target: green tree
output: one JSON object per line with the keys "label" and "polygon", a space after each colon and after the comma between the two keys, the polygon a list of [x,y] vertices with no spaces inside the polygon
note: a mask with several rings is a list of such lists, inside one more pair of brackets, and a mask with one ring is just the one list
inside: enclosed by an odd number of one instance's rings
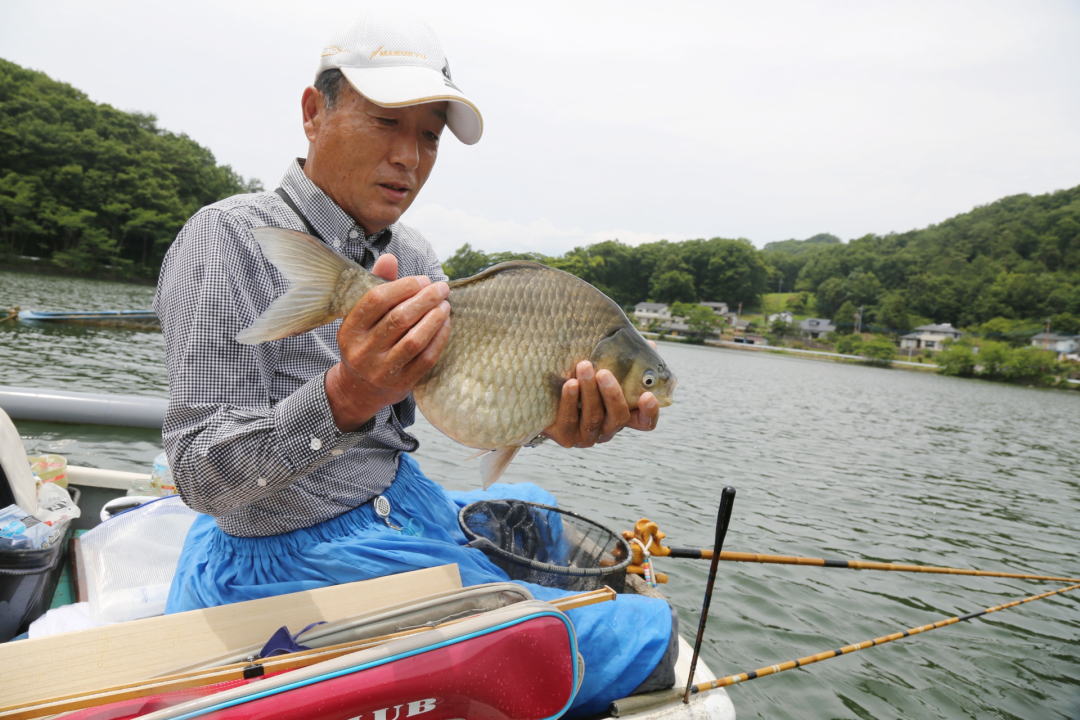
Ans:
{"label": "green tree", "polygon": [[1010,349],[1008,345],[1002,342],[989,340],[983,342],[978,346],[975,360],[977,364],[977,373],[981,376],[996,379],[1005,378],[1005,367],[1010,356]]}
{"label": "green tree", "polygon": [[793,325],[780,317],[776,317],[769,325],[769,330],[772,335],[778,338],[782,338],[793,333]]}
{"label": "green tree", "polygon": [[811,302],[810,294],[804,291],[788,298],[786,305],[788,310],[793,313],[801,315],[807,312]]}
{"label": "green tree", "polygon": [[687,270],[671,269],[664,271],[660,271],[650,280],[649,295],[658,302],[670,303],[679,302],[694,302],[697,298],[693,277]]}
{"label": "green tree", "polygon": [[870,306],[876,304],[883,291],[881,284],[873,272],[866,272],[856,271],[849,275],[845,283],[846,298],[852,301],[855,305],[864,306]]}
{"label": "green tree", "polygon": [[856,317],[858,310],[850,300],[844,302],[836,312],[832,319],[834,324],[837,328],[837,332],[844,333],[854,332],[856,325]]}
{"label": "green tree", "polygon": [[741,303],[748,307],[757,304],[761,294],[767,290],[768,270],[760,255],[749,241],[714,238],[705,245],[708,253],[707,271],[699,287],[702,299],[727,302],[731,307]]}
{"label": "green tree", "polygon": [[472,248],[470,244],[466,243],[457,249],[452,256],[442,263],[443,270],[450,280],[472,276],[484,268],[492,264],[490,258],[483,252]]}
{"label": "green tree", "polygon": [[965,343],[951,343],[935,355],[934,361],[937,365],[941,374],[953,376],[972,377],[975,373],[976,360],[972,347]]}
{"label": "green tree", "polygon": [[861,342],[861,338],[857,335],[849,333],[848,334],[834,335],[835,348],[836,352],[843,354],[852,354],[856,353]]}
{"label": "green tree", "polygon": [[1059,370],[1055,354],[1051,351],[1044,350],[1029,346],[1011,350],[1003,368],[1004,375],[1007,379],[1017,382],[1044,385],[1052,385]]}
{"label": "green tree", "polygon": [[1065,312],[1054,315],[1051,319],[1051,327],[1054,332],[1065,334],[1080,334],[1080,316],[1070,313]]}
{"label": "green tree", "polygon": [[896,346],[891,338],[881,335],[876,335],[858,344],[857,352],[864,357],[867,364],[879,366],[890,366],[896,355]]}
{"label": "green tree", "polygon": [[888,332],[899,334],[909,333],[913,326],[908,308],[908,302],[902,290],[886,291],[880,299],[880,303],[874,310],[875,319],[876,323]]}
{"label": "green tree", "polygon": [[159,129],[153,115],[119,111],[107,105],[94,103],[75,88],[0,59],[0,256],[13,257],[25,255],[47,258],[53,265],[77,273],[108,273],[121,276],[154,276],[166,249],[184,222],[196,209],[234,193],[261,189],[256,181],[243,179],[228,167],[217,165],[212,154],[186,136]]}
{"label": "green tree", "polygon": [[695,340],[701,341],[708,337],[719,324],[719,320],[714,312],[710,308],[697,304],[677,302],[671,306],[672,317],[681,317],[688,325],[690,337]]}

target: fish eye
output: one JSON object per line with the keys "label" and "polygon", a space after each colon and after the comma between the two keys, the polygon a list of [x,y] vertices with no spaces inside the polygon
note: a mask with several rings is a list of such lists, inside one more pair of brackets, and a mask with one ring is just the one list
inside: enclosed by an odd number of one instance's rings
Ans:
{"label": "fish eye", "polygon": [[647,388],[652,387],[656,382],[656,375],[652,369],[646,370],[644,374],[643,373],[642,384]]}

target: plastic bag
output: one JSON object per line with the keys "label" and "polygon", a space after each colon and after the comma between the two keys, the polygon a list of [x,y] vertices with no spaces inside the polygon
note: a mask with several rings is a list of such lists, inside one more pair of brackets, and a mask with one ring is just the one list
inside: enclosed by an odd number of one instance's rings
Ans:
{"label": "plastic bag", "polygon": [[81,510],[75,503],[66,489],[53,482],[45,482],[38,489],[38,510],[33,515],[39,520],[55,527],[80,516]]}
{"label": "plastic bag", "polygon": [[100,622],[119,622],[163,613],[177,563],[188,530],[198,514],[183,504],[178,495],[156,500],[115,516],[97,526],[80,537],[79,542],[81,558],[84,564],[91,618]]}
{"label": "plastic bag", "polygon": [[13,504],[0,509],[0,551],[15,550],[29,550],[38,549],[48,546],[54,532],[59,532],[49,524],[41,521],[32,515],[28,515],[20,506]]}

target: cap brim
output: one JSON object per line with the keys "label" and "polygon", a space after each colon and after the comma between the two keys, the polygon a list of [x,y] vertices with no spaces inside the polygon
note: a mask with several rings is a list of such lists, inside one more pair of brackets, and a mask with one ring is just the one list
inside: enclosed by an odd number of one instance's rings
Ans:
{"label": "cap brim", "polygon": [[483,120],[478,108],[441,74],[425,67],[400,66],[398,67],[368,68],[340,67],[342,72],[356,90],[373,102],[384,107],[401,107],[433,102],[448,101],[447,126],[462,143],[470,145],[479,141],[483,131]]}

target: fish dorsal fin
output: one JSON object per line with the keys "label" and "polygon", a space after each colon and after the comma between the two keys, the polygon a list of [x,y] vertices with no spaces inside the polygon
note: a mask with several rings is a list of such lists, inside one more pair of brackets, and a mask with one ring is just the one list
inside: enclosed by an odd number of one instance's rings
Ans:
{"label": "fish dorsal fin", "polygon": [[534,261],[520,260],[500,262],[487,268],[469,277],[456,279],[449,282],[451,288],[459,287],[477,282],[507,271],[546,272],[565,272]]}

